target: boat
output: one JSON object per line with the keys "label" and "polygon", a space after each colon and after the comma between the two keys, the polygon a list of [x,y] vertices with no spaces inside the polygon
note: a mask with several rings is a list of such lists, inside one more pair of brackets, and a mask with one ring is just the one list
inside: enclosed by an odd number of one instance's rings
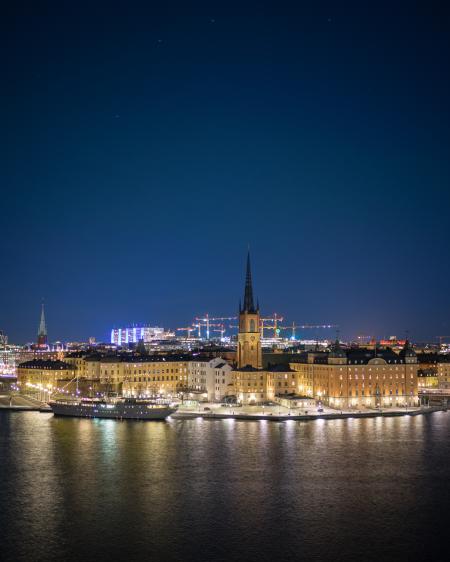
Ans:
{"label": "boat", "polygon": [[49,405],[54,415],[59,416],[114,419],[151,420],[164,420],[177,410],[177,406],[166,403],[161,401],[119,397],[114,399],[100,399],[58,400],[50,401]]}

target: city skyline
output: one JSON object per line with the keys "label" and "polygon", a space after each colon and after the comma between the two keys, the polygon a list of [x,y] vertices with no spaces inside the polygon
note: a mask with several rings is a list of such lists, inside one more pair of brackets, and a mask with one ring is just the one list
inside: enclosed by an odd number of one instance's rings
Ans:
{"label": "city skyline", "polygon": [[439,7],[412,5],[406,14],[400,7],[366,6],[353,5],[344,11],[329,3],[296,7],[282,16],[269,4],[243,8],[240,14],[179,11],[177,17],[143,7],[141,14],[93,7],[89,12],[49,2],[50,10],[10,5],[1,24],[9,58],[5,66],[8,140],[3,149],[8,164],[1,169],[4,239],[1,248],[0,328],[14,341],[35,341],[39,302],[45,298],[50,339],[73,340],[107,336],[112,326],[142,321],[177,328],[199,314],[235,315],[241,288],[239,282],[247,243],[252,249],[256,291],[266,315],[276,311],[295,322],[340,324],[342,336],[408,334],[415,340],[436,340],[437,335],[450,334],[448,281],[450,266],[446,256],[450,236],[446,210],[450,202],[448,146],[450,81],[446,68],[444,19]]}
{"label": "city skyline", "polygon": [[2,52],[2,121],[0,181],[0,496],[1,562],[49,562],[137,560],[195,562],[267,562],[284,561],[407,562],[448,560],[448,523],[443,514],[450,504],[450,259],[450,109],[450,10],[443,0],[396,2],[391,0],[199,2],[25,0],[1,4],[0,33]]}
{"label": "city skyline", "polygon": [[[269,318],[276,318],[281,329],[280,337],[288,338],[289,334],[283,330],[290,330],[292,334],[296,334],[296,340],[322,339],[330,341],[342,337],[342,341],[352,341],[387,340],[391,337],[398,337],[399,341],[412,339],[410,330],[406,329],[402,332],[396,333],[392,331],[383,334],[355,332],[351,335],[342,335],[342,326],[338,324],[334,325],[325,324],[313,327],[310,323],[305,323],[306,326],[299,326],[297,321],[285,320],[286,315],[275,312],[270,314],[264,313],[266,322]],[[220,335],[213,333],[220,331],[212,329],[219,324],[212,323],[210,335],[207,326],[205,317],[209,317],[213,323],[216,320],[223,320],[220,325],[226,336],[236,336],[238,325],[233,325],[232,320],[237,321],[240,313],[242,300],[240,298],[236,316],[224,318],[214,318],[214,314],[205,313],[203,318],[194,315],[188,324],[194,336],[198,333],[204,339],[219,339]],[[177,334],[179,330],[187,332],[187,328],[169,326],[161,322],[124,322],[121,326],[120,322],[114,324],[110,329],[106,328],[106,333],[123,328],[144,327],[162,328],[166,331],[172,330]],[[47,330],[45,316],[44,299],[42,299],[40,313],[39,328],[37,332],[37,346],[45,346],[47,342]],[[250,260],[250,250],[248,248],[246,262],[245,299],[251,286],[252,299],[254,298],[259,311],[259,296],[253,296],[252,279]],[[97,338],[102,342],[108,342],[110,337],[102,335],[92,334],[83,338],[78,338],[78,341],[86,341],[92,337]],[[427,341],[435,343],[443,338],[450,338],[446,335],[438,335],[432,338],[425,338],[421,341]],[[272,328],[277,325],[273,323],[259,326],[275,336]],[[52,341],[70,341],[55,337]],[[295,332],[292,331],[291,325],[295,325]],[[26,343],[34,343],[33,338]],[[310,333],[309,328],[313,329]]]}

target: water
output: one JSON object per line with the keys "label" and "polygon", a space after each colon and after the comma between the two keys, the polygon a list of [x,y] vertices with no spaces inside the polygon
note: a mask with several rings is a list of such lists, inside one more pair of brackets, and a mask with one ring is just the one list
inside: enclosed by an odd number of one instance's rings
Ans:
{"label": "water", "polygon": [[446,521],[450,505],[450,413],[437,413],[427,416],[378,419],[319,421],[304,423],[243,422],[228,420],[175,420],[164,422],[118,422],[111,420],[58,419],[49,414],[0,412],[0,558],[4,561],[133,560],[171,561],[190,560],[256,561],[295,560],[429,560],[444,560],[450,552],[450,524]]}

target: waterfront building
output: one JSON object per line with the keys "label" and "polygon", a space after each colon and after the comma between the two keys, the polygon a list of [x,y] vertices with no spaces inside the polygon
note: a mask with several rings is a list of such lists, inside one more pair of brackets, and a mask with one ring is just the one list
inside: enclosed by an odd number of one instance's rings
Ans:
{"label": "waterfront building", "polygon": [[220,357],[211,358],[202,356],[192,358],[188,365],[188,389],[200,393],[204,393],[209,401],[219,401],[228,396],[234,393],[232,367],[227,361]]}
{"label": "waterfront building", "polygon": [[200,355],[196,357],[191,359],[188,364],[188,382],[187,386],[190,390],[198,392],[206,393],[206,387],[207,371],[211,358]]}
{"label": "waterfront building", "polygon": [[76,369],[67,362],[58,360],[33,359],[19,364],[17,368],[17,383],[24,389],[30,385],[41,386],[49,389],[57,387],[62,381],[67,382],[73,379],[75,376]]}
{"label": "waterfront building", "polygon": [[90,377],[98,377],[102,389],[107,392],[114,392],[126,396],[149,396],[154,395],[173,396],[187,385],[187,358],[183,356],[140,355],[132,354],[114,354],[102,356],[88,356],[84,359],[86,376]]}
{"label": "waterfront building", "polygon": [[86,366],[87,352],[79,351],[77,352],[70,352],[65,355],[64,361],[73,367],[79,377],[84,379],[88,378],[86,370],[87,364]]}
{"label": "waterfront building", "polygon": [[418,384],[419,390],[424,389],[436,388],[439,386],[438,369],[438,353],[418,353],[418,360],[419,365],[418,374]]}
{"label": "waterfront building", "polygon": [[274,400],[277,396],[297,394],[298,393],[297,375],[296,371],[286,364],[276,364],[268,367],[266,376],[267,390],[267,399]]}
{"label": "waterfront building", "polygon": [[169,355],[149,355],[125,353],[114,353],[104,354],[84,352],[75,352],[67,355],[66,360],[76,371],[79,379],[98,383],[103,392],[114,392],[128,396],[168,395],[173,396],[178,392],[187,387],[188,367],[189,356]]}
{"label": "waterfront building", "polygon": [[128,396],[153,395],[168,395],[172,396],[191,390],[207,395],[210,400],[219,400],[232,392],[231,365],[219,357],[161,354],[148,355],[141,353],[111,353],[107,354],[93,353],[80,351],[67,354],[66,361],[75,369],[80,380],[87,380],[98,383],[104,391],[115,392]]}
{"label": "waterfront building", "polygon": [[450,385],[450,355],[439,353],[428,352],[418,354],[419,370],[419,387],[424,389],[427,388],[433,388],[446,387]]}
{"label": "waterfront building", "polygon": [[439,357],[437,365],[439,386],[444,387],[448,387],[450,384],[450,356],[447,354],[439,354]]}
{"label": "waterfront building", "polygon": [[207,387],[208,399],[211,401],[222,401],[226,396],[234,395],[233,372],[232,366],[221,358],[215,359],[215,364],[211,367],[213,371],[213,377],[207,380]]}
{"label": "waterfront building", "polygon": [[294,357],[290,363],[291,368],[297,372],[297,392],[312,397],[325,404],[338,409],[349,408],[405,406],[414,406],[418,404],[418,365],[417,356],[407,340],[399,354],[388,348],[382,349],[353,348],[345,351],[336,340],[331,352],[317,352],[300,354]]}
{"label": "waterfront building", "polygon": [[183,391],[187,387],[188,369],[188,357],[184,356],[168,356],[166,357],[154,355],[156,356],[145,356],[129,358],[124,357],[124,362],[122,366],[123,380],[123,385],[122,389],[125,396],[158,395],[172,397]]}
{"label": "waterfront building", "polygon": [[83,363],[83,367],[86,379],[93,380],[100,379],[101,363],[102,355],[97,353],[93,353],[85,357]]}

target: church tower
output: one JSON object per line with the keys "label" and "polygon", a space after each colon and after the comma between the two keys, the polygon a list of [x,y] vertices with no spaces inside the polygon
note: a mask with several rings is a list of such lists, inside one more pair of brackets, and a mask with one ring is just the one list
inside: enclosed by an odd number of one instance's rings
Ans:
{"label": "church tower", "polygon": [[37,343],[38,347],[46,347],[47,345],[47,330],[46,325],[44,308],[44,304],[42,302],[41,314],[40,323],[38,332]]}
{"label": "church tower", "polygon": [[255,307],[254,303],[250,261],[250,254],[248,251],[247,262],[247,266],[243,307],[239,306],[239,326],[237,356],[237,368],[239,369],[248,366],[259,369],[262,369],[262,354],[260,336],[260,319],[259,304]]}

